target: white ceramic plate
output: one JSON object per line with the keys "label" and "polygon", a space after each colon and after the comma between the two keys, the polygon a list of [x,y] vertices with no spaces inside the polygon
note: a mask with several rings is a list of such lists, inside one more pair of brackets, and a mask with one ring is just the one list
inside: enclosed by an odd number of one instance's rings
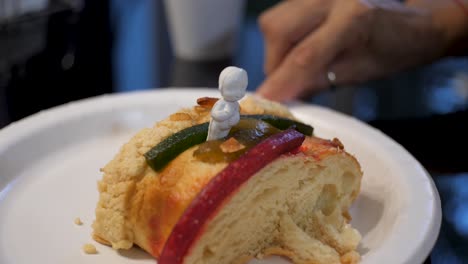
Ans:
{"label": "white ceramic plate", "polygon": [[[141,128],[150,126],[179,108],[193,105],[199,96],[217,96],[216,90],[168,90],[104,96],[65,105],[39,113],[11,125],[0,131],[0,264],[42,263],[113,263],[155,263],[149,255],[138,249],[118,252],[94,242],[90,237],[95,205],[98,197],[96,182],[101,176],[99,169],[110,160],[122,144]],[[353,224],[364,235],[358,251],[362,254],[362,263],[406,263],[410,264],[421,263],[427,257],[437,238],[441,221],[440,199],[433,182],[424,169],[406,150],[380,132],[354,119],[321,107],[297,104],[291,108],[299,118],[315,127],[316,134],[326,138],[339,137],[349,152],[355,154],[362,166],[364,173],[362,192],[352,208]],[[94,243],[99,251],[98,255],[85,255],[80,248],[86,243]],[[289,263],[277,257],[251,263]],[[81,227],[74,224],[75,217],[80,217],[84,223]]]}

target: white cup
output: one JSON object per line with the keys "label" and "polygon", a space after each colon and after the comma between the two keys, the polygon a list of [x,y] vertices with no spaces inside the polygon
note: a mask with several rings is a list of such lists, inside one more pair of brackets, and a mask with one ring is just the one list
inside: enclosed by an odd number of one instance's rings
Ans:
{"label": "white cup", "polygon": [[165,0],[166,15],[168,19],[169,31],[173,48],[176,56],[180,58],[191,60],[211,60],[225,58],[233,54],[236,47],[237,37],[244,12],[245,0]]}

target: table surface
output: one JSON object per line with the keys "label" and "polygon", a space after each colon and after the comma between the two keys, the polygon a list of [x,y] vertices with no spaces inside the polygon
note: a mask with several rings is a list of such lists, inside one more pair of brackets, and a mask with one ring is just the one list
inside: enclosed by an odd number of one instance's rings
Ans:
{"label": "table surface", "polygon": [[[90,1],[82,12],[66,12],[34,21],[29,25],[11,29],[0,29],[0,54],[26,54],[0,62],[0,126],[43,109],[69,101],[104,93],[121,92],[158,87],[216,87],[219,73],[225,66],[234,65],[245,68],[249,74],[249,90],[253,91],[262,82],[263,44],[254,13],[246,16],[240,35],[238,49],[232,57],[210,62],[185,61],[173,57],[171,49],[163,10],[160,3],[149,3],[151,12],[144,11],[140,16],[151,16],[150,23],[146,23],[146,29],[134,21],[134,29],[128,26],[134,16],[122,13],[121,19],[110,27],[109,1]],[[429,170],[440,192],[444,215],[440,236],[428,262],[437,263],[468,263],[468,253],[465,249],[468,242],[468,207],[465,202],[468,197],[468,161],[464,153],[468,146],[466,136],[468,132],[468,58],[448,58],[430,65],[402,73],[388,78],[351,87],[341,87],[335,92],[324,92],[305,100],[312,103],[323,105],[356,117],[383,131],[404,146]],[[28,53],[18,51],[32,39],[36,40],[33,50]],[[147,40],[151,45],[141,46],[143,34],[147,39],[148,32],[153,32]],[[136,12],[131,9],[120,6],[120,12]],[[22,100],[26,94],[30,96],[28,100]],[[137,52],[135,47],[142,47]]]}

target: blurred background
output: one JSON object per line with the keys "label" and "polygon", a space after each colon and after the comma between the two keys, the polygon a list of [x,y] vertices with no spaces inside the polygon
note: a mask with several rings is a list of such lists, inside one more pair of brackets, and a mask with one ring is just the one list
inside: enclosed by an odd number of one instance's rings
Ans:
{"label": "blurred background", "polygon": [[[257,15],[277,1],[265,0],[248,1],[242,10],[240,29],[236,34],[234,54],[219,58],[201,61],[175,57],[171,42],[166,3],[160,0],[0,0],[0,128],[12,122],[42,110],[71,101],[107,93],[116,93],[173,87],[216,87],[219,73],[225,66],[234,65],[245,68],[249,75],[249,90],[253,91],[263,81],[263,40],[257,24]],[[465,153],[468,146],[468,57],[445,59],[424,67],[396,75],[389,78],[331,92],[324,92],[308,99],[309,102],[326,106],[356,117],[388,134],[410,151],[432,174],[441,195],[444,215],[441,234],[428,262],[437,263],[468,263],[468,174],[468,158]]]}

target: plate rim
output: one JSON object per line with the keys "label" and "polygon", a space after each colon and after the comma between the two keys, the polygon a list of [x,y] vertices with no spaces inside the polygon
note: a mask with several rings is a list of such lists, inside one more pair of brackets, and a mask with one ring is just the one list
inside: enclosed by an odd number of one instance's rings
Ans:
{"label": "plate rim", "polygon": [[[100,110],[105,110],[112,106],[116,101],[127,106],[141,104],[142,98],[148,99],[156,94],[188,94],[203,94],[203,96],[214,96],[218,95],[217,90],[213,89],[199,88],[189,88],[170,87],[158,89],[128,92],[124,93],[106,94],[70,102],[38,112],[8,125],[0,130],[0,154],[7,150],[10,145],[31,134],[34,130],[39,131],[61,120],[71,118]],[[435,213],[429,224],[430,232],[426,233],[422,244],[419,245],[419,250],[415,251],[409,256],[408,263],[422,263],[430,253],[434,246],[439,235],[442,219],[442,213],[440,197],[438,191],[432,178],[425,168],[403,147],[391,138],[379,130],[370,126],[355,118],[326,107],[298,102],[287,105],[295,112],[299,112],[303,109],[312,107],[324,113],[338,117],[343,120],[354,123],[359,128],[366,129],[376,137],[384,138],[399,151],[405,154],[416,165],[416,169],[420,170],[430,183],[433,199],[431,206]],[[0,203],[4,196],[8,195],[8,186],[11,180],[4,185],[0,185]]]}

